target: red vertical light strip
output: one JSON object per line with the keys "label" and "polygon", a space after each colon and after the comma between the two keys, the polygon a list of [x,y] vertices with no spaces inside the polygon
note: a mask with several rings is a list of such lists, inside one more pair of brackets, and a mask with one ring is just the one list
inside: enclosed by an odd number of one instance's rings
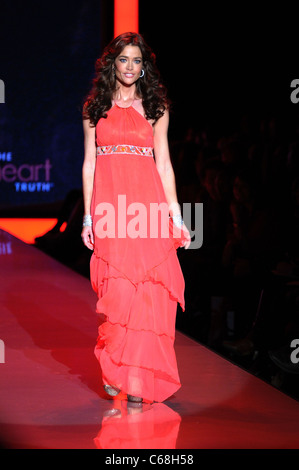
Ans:
{"label": "red vertical light strip", "polygon": [[127,32],[138,32],[139,26],[139,0],[114,0],[114,37],[116,37],[120,34]]}

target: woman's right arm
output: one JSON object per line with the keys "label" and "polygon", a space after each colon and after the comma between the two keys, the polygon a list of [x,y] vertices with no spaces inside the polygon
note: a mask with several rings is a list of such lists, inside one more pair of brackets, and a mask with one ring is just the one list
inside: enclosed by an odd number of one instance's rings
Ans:
{"label": "woman's right arm", "polygon": [[[83,197],[84,203],[84,216],[91,216],[91,205],[93,190],[95,169],[96,159],[96,144],[95,127],[92,127],[89,119],[83,119],[84,141],[84,160],[82,170]],[[84,244],[90,249],[93,250],[94,244],[94,237],[93,233],[92,226],[85,226],[82,230],[81,236]]]}

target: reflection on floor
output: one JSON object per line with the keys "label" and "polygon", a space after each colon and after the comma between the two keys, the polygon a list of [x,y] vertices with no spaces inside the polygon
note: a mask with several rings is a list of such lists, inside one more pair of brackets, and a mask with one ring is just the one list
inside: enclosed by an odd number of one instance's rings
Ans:
{"label": "reflection on floor", "polygon": [[1,437],[4,446],[13,448],[84,449],[138,449],[293,448],[299,448],[299,403],[189,338],[178,331],[175,344],[182,385],[179,391],[163,403],[137,405],[128,403],[124,397],[110,398],[103,392],[99,367],[93,352],[97,331],[97,319],[94,312],[96,299],[88,280],[31,246],[27,245],[4,231],[0,231],[1,310],[0,335],[1,342],[0,369],[0,405]]}

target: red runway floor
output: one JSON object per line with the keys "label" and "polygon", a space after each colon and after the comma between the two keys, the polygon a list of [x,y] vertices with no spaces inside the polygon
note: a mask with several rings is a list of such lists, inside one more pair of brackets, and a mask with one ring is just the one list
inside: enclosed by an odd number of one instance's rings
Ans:
{"label": "red runway floor", "polygon": [[27,244],[0,230],[1,314],[0,339],[5,343],[0,366],[0,400],[1,438],[9,447],[21,449],[199,449],[275,449],[299,448],[299,403],[177,331],[175,344],[182,386],[178,392],[162,404],[144,405],[140,408],[130,407],[126,400],[108,399],[102,389],[99,366],[93,352],[97,334],[96,299],[88,280]]}

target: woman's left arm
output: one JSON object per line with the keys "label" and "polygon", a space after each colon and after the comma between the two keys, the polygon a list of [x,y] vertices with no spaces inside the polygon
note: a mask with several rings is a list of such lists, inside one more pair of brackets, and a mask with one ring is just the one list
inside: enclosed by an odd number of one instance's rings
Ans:
{"label": "woman's left arm", "polygon": [[[166,198],[169,208],[170,217],[181,216],[181,212],[177,197],[175,176],[170,156],[168,141],[169,112],[166,110],[163,116],[158,120],[154,126],[154,150],[156,166],[161,179]],[[185,224],[182,227],[187,239],[184,244],[185,249],[189,247],[191,240],[189,232]]]}

